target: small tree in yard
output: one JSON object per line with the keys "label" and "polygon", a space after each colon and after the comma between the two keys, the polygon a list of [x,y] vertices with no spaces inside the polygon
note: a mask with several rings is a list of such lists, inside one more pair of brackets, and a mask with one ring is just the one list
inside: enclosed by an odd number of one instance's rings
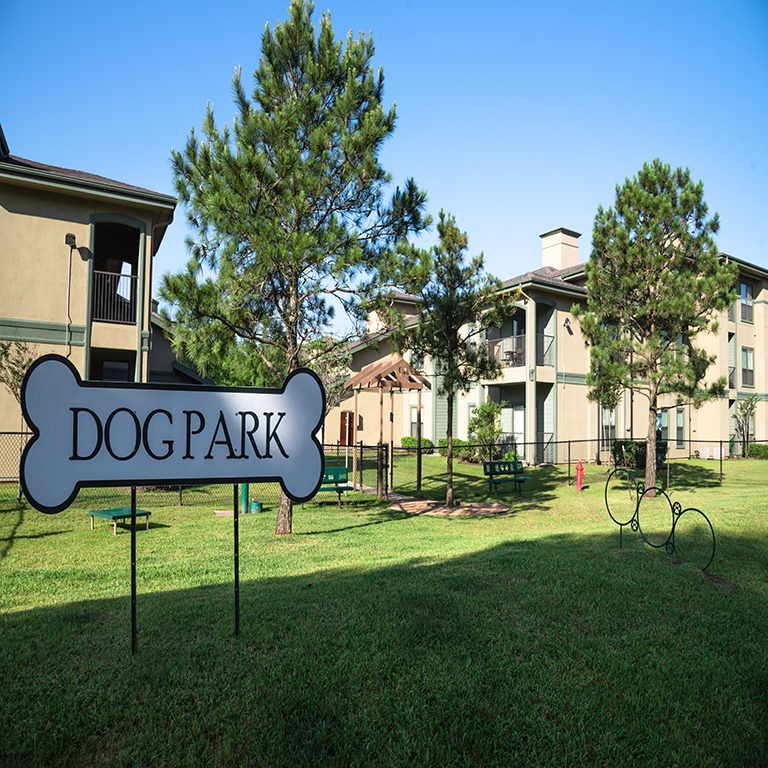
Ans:
{"label": "small tree in yard", "polygon": [[502,433],[501,420],[501,404],[491,401],[485,401],[475,411],[468,423],[468,431],[469,441],[478,444],[480,457],[484,459],[484,449],[487,449],[487,461],[493,460],[494,449]]}
{"label": "small tree in yard", "polygon": [[689,401],[695,408],[724,392],[726,377],[704,384],[706,372],[716,358],[693,345],[699,333],[719,331],[716,315],[735,300],[734,287],[738,269],[719,256],[713,238],[720,226],[717,214],[709,219],[701,182],[692,183],[689,170],[673,170],[658,160],[644,165],[636,178],[616,187],[616,206],[605,211],[600,205],[595,218],[590,259],[586,266],[587,311],[575,304],[571,312],[581,319],[581,330],[590,349],[589,398],[608,407],[616,407],[626,387],[646,397],[648,404],[647,456],[645,482],[647,488],[655,486],[655,444],[659,396],[666,394],[676,395],[679,403]]}
{"label": "small tree in yard", "polygon": [[489,379],[497,377],[501,371],[500,363],[490,356],[482,340],[486,327],[500,325],[513,308],[515,296],[501,292],[501,281],[491,276],[483,276],[483,255],[475,256],[468,265],[464,266],[464,253],[468,247],[467,235],[459,230],[453,217],[440,211],[437,227],[440,242],[426,254],[427,280],[410,284],[409,292],[417,296],[418,319],[415,325],[406,326],[402,317],[397,317],[392,309],[387,315],[388,319],[398,321],[392,333],[393,348],[401,355],[407,348],[418,358],[430,358],[438,381],[437,394],[447,399],[447,472],[446,507],[454,506],[452,481],[454,400],[457,393],[468,391],[480,378]]}
{"label": "small tree in yard", "polygon": [[760,394],[755,393],[743,400],[739,400],[738,404],[736,417],[737,425],[737,433],[739,436],[742,448],[742,457],[749,456],[750,426],[760,398]]}
{"label": "small tree in yard", "polygon": [[[39,355],[37,345],[15,340],[0,342],[0,381],[21,406],[21,389],[26,372],[29,367]],[[24,419],[20,410],[20,459],[23,448]],[[17,501],[21,500],[22,491],[19,483]]]}
{"label": "small tree in yard", "polygon": [[[336,41],[328,13],[322,16],[318,34],[312,22],[313,2],[292,0],[287,21],[264,31],[252,97],[247,96],[238,68],[232,82],[237,111],[231,130],[217,127],[210,104],[203,121],[201,140],[192,132],[183,151],[171,153],[177,196],[187,211],[187,221],[195,237],[186,241],[192,257],[184,273],[164,276],[160,294],[173,310],[166,315],[174,329],[175,344],[193,357],[238,338],[280,379],[301,365],[332,372],[336,366],[321,363],[347,344],[347,338],[330,339],[327,330],[334,319],[334,306],[342,306],[355,320],[365,319],[365,301],[399,269],[408,237],[430,226],[423,212],[427,196],[410,180],[387,199],[391,178],[379,162],[379,153],[395,129],[396,109],[383,110],[383,72],[373,72],[374,44],[370,38],[347,36],[346,46]],[[292,529],[292,503],[283,492],[274,534],[289,534]],[[204,266],[213,272],[212,278],[202,275]]]}

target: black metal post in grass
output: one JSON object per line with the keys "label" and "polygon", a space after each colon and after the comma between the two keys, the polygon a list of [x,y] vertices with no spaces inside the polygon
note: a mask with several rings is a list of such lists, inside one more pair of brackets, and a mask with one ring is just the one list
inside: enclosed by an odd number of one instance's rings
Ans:
{"label": "black metal post in grass", "polygon": [[131,646],[133,655],[137,654],[137,621],[136,602],[137,604],[136,589],[136,487],[132,485],[131,490],[131,626]]}
{"label": "black metal post in grass", "polygon": [[240,627],[239,585],[239,524],[238,501],[238,484],[234,484],[233,506],[234,526],[234,568],[235,590],[235,635],[239,637]]}
{"label": "black metal post in grass", "polygon": [[417,498],[420,499],[422,498],[422,490],[421,486],[422,480],[422,456],[421,437],[419,433],[417,444]]}
{"label": "black metal post in grass", "polygon": [[722,486],[723,478],[723,442],[721,439],[720,444],[720,483]]}

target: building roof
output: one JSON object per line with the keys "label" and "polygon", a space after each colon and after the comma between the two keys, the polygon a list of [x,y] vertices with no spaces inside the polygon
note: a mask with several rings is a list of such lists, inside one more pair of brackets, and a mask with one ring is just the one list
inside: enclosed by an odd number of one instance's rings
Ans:
{"label": "building roof", "polygon": [[62,190],[69,193],[108,197],[126,202],[149,204],[166,210],[171,215],[166,224],[170,224],[176,203],[175,197],[86,172],[46,164],[12,155],[0,124],[0,180],[23,185]]}
{"label": "building roof", "polygon": [[548,266],[533,270],[505,281],[502,284],[502,290],[519,286],[523,288],[533,286],[558,290],[573,294],[586,295],[586,289],[569,281],[582,275],[584,268],[583,263],[575,266],[562,269],[558,269]]}
{"label": "building roof", "polygon": [[74,192],[79,190],[93,194],[104,194],[171,208],[175,207],[176,199],[172,196],[150,190],[82,171],[58,167],[29,160],[8,154],[0,156],[0,177],[10,181],[64,188]]}

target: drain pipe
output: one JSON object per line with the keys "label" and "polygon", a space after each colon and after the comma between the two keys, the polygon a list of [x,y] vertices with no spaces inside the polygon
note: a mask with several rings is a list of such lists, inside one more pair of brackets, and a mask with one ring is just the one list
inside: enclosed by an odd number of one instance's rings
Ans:
{"label": "drain pipe", "polygon": [[69,260],[68,269],[67,292],[66,329],[66,358],[70,358],[71,350],[71,286],[72,264],[72,253],[76,245],[76,239],[74,234],[68,233],[65,237],[65,244],[69,246]]}

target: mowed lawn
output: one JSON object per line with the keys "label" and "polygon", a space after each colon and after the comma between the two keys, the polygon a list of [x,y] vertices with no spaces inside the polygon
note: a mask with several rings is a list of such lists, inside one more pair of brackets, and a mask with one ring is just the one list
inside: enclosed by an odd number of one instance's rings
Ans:
{"label": "mowed lawn", "polygon": [[[0,766],[58,766],[763,766],[768,765],[768,495],[747,461],[730,463],[724,486],[713,480],[715,463],[692,461],[680,466],[670,487],[670,500],[702,509],[713,523],[717,544],[714,561],[706,573],[643,541],[627,526],[620,537],[605,508],[606,467],[588,466],[583,494],[568,486],[564,469],[533,469],[521,501],[509,496],[511,513],[477,518],[406,515],[362,494],[350,495],[338,511],[334,495],[294,510],[294,535],[274,538],[275,510],[240,517],[240,637],[234,637],[233,518],[214,516],[212,506],[153,505],[150,530],[137,529],[138,654],[130,653],[130,531],[99,520],[91,531],[87,510],[98,506],[85,490],[72,508],[51,517],[7,502],[0,510]],[[478,468],[457,465],[457,499],[490,498]],[[662,539],[668,515],[654,502],[645,519]],[[433,498],[445,495],[433,468],[424,491]]]}

